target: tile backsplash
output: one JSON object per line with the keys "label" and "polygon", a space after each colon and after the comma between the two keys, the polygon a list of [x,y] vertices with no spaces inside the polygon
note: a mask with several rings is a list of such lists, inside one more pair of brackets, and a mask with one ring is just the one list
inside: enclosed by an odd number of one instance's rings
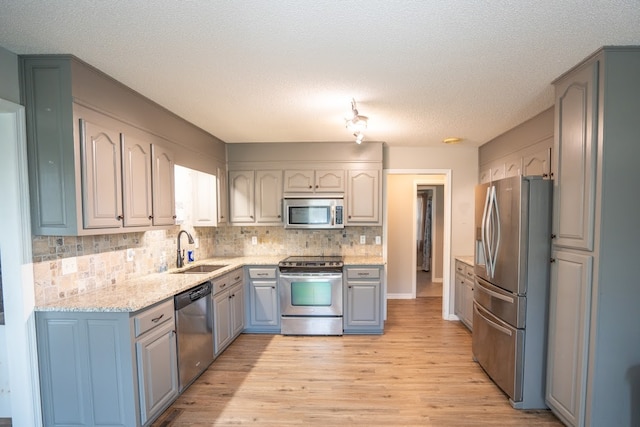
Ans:
{"label": "tile backsplash", "polygon": [[[213,228],[203,227],[192,227],[185,224],[164,230],[108,235],[73,237],[49,236],[33,236],[33,254],[36,304],[41,305],[162,270],[163,264],[170,269],[176,267],[176,239],[179,231],[184,228],[197,240],[198,246],[188,244],[186,236],[182,236],[181,247],[186,250],[194,250],[195,261],[213,257],[245,256],[306,255],[382,256],[382,245],[375,245],[375,236],[382,236],[382,227],[347,227],[341,230],[292,230],[274,226],[249,227],[225,225]],[[366,244],[360,244],[360,236],[365,236]],[[256,237],[257,244],[252,244],[252,237]],[[127,260],[127,254],[132,255],[131,261]]]}

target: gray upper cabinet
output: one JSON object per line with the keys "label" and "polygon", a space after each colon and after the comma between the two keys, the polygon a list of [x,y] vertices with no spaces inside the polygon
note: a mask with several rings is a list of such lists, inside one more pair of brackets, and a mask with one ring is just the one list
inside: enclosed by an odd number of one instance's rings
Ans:
{"label": "gray upper cabinet", "polygon": [[162,136],[163,132],[184,133],[195,139],[200,135],[189,125],[90,66],[69,55],[20,56],[22,96],[27,118],[28,161],[33,233],[37,235],[82,235],[120,233],[127,231],[143,231],[175,224],[175,213],[173,169],[175,161],[172,142]]}
{"label": "gray upper cabinet", "polygon": [[246,170],[244,171],[233,171],[229,172],[230,190],[230,206],[231,222],[238,224],[277,225],[282,223],[282,170]]}
{"label": "gray upper cabinet", "polygon": [[123,178],[123,197],[124,223],[125,227],[134,226],[148,226],[152,224],[152,176],[151,169],[152,165],[151,154],[151,147],[149,143],[129,135],[122,135],[122,148],[123,152],[122,156]]}
{"label": "gray upper cabinet", "polygon": [[344,176],[345,174],[344,170],[336,169],[330,170],[285,170],[284,175],[284,192],[303,193],[343,193],[345,190]]}
{"label": "gray upper cabinet", "polygon": [[123,213],[122,208],[122,167],[120,151],[120,133],[80,118],[81,167],[82,196],[84,228],[118,228],[122,226]]}
{"label": "gray upper cabinet", "polygon": [[593,242],[596,188],[595,182],[596,172],[597,125],[598,121],[597,97],[598,61],[578,71],[573,78],[563,81],[556,86],[556,137],[558,141],[556,149],[554,201],[555,211],[553,229],[556,245],[571,248],[589,250],[593,250]]}
{"label": "gray upper cabinet", "polygon": [[254,183],[255,175],[255,171],[229,171],[230,193],[230,214],[232,223],[251,223],[255,222],[255,203],[254,199],[255,189]]}
{"label": "gray upper cabinet", "polygon": [[153,173],[153,177],[152,181],[153,185],[153,225],[159,226],[170,225],[174,225],[176,217],[175,212],[175,195],[174,162],[172,152],[165,147],[153,144],[152,149],[152,154],[153,164],[152,169]]}
{"label": "gray upper cabinet", "polygon": [[347,174],[348,176],[346,201],[347,207],[347,215],[345,225],[381,225],[380,204],[381,197],[380,170],[376,169],[369,169],[367,170],[349,170]]}

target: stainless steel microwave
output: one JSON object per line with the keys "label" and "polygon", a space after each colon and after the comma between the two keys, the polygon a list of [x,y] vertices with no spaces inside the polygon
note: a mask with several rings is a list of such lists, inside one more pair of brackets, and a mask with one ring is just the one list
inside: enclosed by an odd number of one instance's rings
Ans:
{"label": "stainless steel microwave", "polygon": [[283,210],[284,214],[285,228],[300,229],[339,229],[344,228],[344,202],[343,198],[331,198],[285,197],[283,200]]}

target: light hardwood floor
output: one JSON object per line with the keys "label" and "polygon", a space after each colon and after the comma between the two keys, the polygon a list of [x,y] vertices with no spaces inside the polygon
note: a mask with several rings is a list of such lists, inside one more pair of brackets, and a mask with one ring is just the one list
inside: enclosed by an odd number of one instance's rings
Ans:
{"label": "light hardwood floor", "polygon": [[479,426],[559,426],[563,425],[548,411],[521,411],[512,409],[505,396],[489,379],[471,356],[471,335],[462,324],[441,320],[441,297],[388,301],[388,319],[384,336],[300,337],[242,334],[204,373],[152,426],[159,427],[238,425],[277,426]]}

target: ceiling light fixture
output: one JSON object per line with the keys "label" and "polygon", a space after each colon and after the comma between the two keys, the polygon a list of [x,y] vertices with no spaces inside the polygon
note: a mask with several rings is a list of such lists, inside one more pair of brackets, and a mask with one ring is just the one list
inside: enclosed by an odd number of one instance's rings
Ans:
{"label": "ceiling light fixture", "polygon": [[364,137],[363,131],[367,128],[368,122],[368,117],[366,116],[360,115],[357,109],[355,99],[352,99],[351,103],[352,117],[346,119],[346,127],[356,138],[356,143],[360,145]]}
{"label": "ceiling light fixture", "polygon": [[451,137],[447,138],[444,138],[442,142],[446,144],[456,144],[462,141],[462,138],[456,137]]}

